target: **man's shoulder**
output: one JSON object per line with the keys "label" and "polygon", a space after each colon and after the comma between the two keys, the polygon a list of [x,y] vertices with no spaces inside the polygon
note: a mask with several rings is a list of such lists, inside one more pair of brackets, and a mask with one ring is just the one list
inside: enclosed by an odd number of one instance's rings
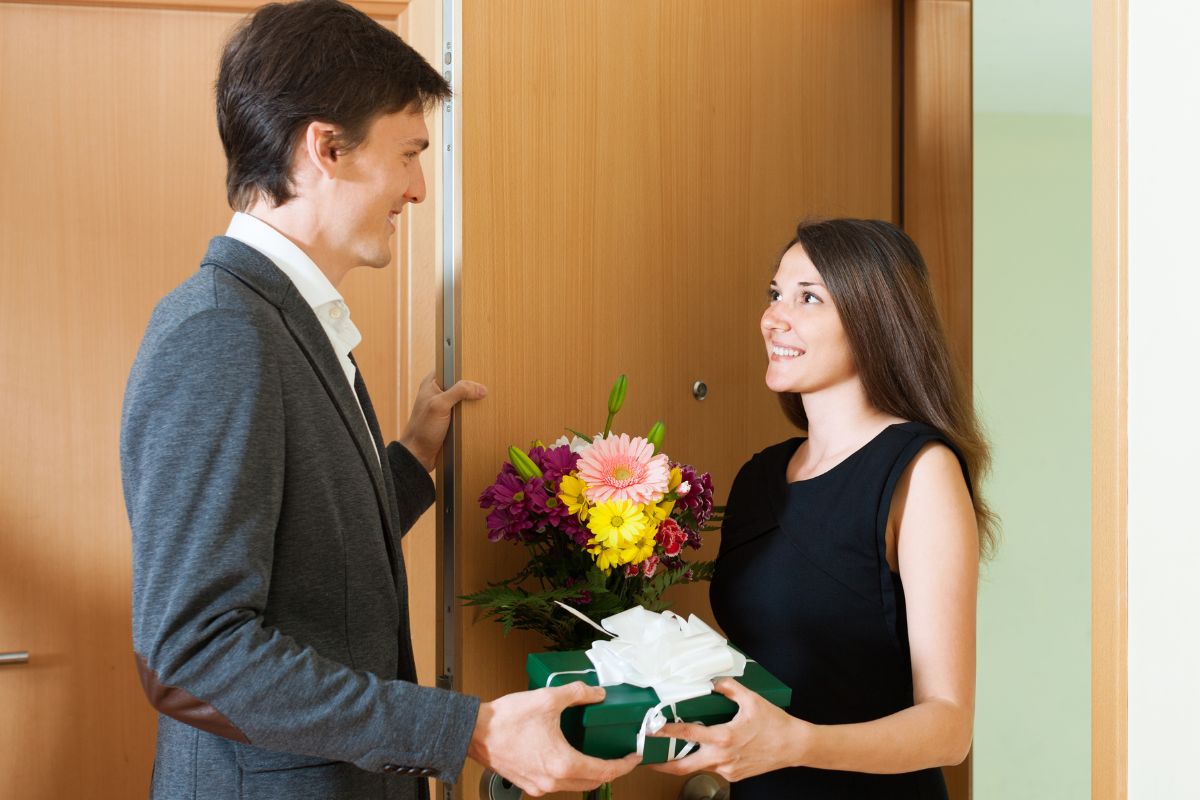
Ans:
{"label": "man's shoulder", "polygon": [[221,352],[237,352],[246,357],[269,359],[291,340],[279,308],[233,275],[215,266],[205,265],[161,299],[150,317],[131,375],[132,381],[156,370],[164,358],[170,361],[214,357]]}
{"label": "man's shoulder", "polygon": [[[196,323],[204,319],[237,327],[248,327],[266,335],[283,330],[279,309],[256,291],[223,269],[209,265],[205,265],[161,299],[154,310],[147,328],[146,338],[166,337],[181,327],[196,327]],[[184,325],[190,321],[192,326]]]}

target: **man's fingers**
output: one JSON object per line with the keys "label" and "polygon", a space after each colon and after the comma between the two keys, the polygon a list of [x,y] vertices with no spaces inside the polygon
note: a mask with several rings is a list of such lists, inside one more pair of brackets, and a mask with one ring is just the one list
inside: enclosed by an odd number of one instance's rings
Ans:
{"label": "man's fingers", "polygon": [[601,783],[611,782],[628,773],[641,763],[641,757],[635,753],[631,753],[623,758],[607,760],[579,754],[577,757],[579,769],[572,769],[572,776],[577,778],[586,783],[591,780],[591,785],[585,786],[580,790],[590,789]]}
{"label": "man's fingers", "polygon": [[581,681],[577,681],[560,687],[556,687],[546,690],[552,693],[554,702],[561,708],[582,705],[594,704],[603,701],[606,695],[605,690],[601,687],[589,686]]}
{"label": "man's fingers", "polygon": [[425,390],[429,388],[432,388],[440,391],[441,387],[436,378],[436,371],[431,371],[422,378],[419,386],[418,391]]}
{"label": "man's fingers", "polygon": [[633,769],[642,763],[643,756],[633,752],[621,759],[609,762],[615,765],[619,765],[620,769],[616,777],[626,774]]}
{"label": "man's fingers", "polygon": [[442,396],[451,407],[465,400],[477,400],[486,397],[487,389],[483,384],[465,379],[459,381],[443,392]]}
{"label": "man's fingers", "polygon": [[545,791],[588,791],[603,783],[612,782],[632,771],[641,761],[641,757],[634,753],[620,759],[605,760],[584,755],[572,749],[569,756],[558,763],[557,769],[546,775],[540,783]]}
{"label": "man's fingers", "polygon": [[634,752],[621,759],[608,760],[604,762],[607,766],[608,772],[602,782],[611,782],[629,773],[641,763],[643,757]]}

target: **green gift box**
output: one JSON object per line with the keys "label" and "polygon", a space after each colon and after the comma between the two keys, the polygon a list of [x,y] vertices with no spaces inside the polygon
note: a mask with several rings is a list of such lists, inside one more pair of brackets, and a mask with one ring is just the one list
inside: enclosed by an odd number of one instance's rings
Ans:
{"label": "green gift box", "polygon": [[[647,712],[660,702],[654,689],[621,684],[607,687],[605,700],[597,704],[568,708],[563,712],[561,726],[565,737],[572,746],[588,755],[607,759],[623,757],[637,750],[637,735]],[[593,667],[584,650],[529,654],[526,668],[531,689],[562,685],[581,680],[590,685],[597,685],[598,680]],[[704,696],[675,703],[677,721],[715,725],[730,721],[737,712],[737,704],[720,694],[714,692]],[[791,690],[756,662],[748,662],[743,676],[737,680],[775,705],[786,708],[791,703]],[[668,761],[669,739],[646,736],[643,763],[662,763]],[[669,721],[672,716],[670,706],[662,710]],[[553,674],[553,684],[547,684]]]}

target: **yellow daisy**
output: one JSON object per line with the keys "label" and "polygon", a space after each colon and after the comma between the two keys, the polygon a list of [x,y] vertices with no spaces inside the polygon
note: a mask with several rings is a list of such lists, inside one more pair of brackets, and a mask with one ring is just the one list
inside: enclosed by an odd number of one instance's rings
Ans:
{"label": "yellow daisy", "polygon": [[571,473],[563,476],[560,484],[558,497],[567,507],[570,513],[577,516],[582,521],[587,521],[589,510],[589,505],[585,495],[587,484],[582,480],[578,478],[576,473]]}
{"label": "yellow daisy", "polygon": [[654,554],[656,542],[657,525],[647,527],[642,539],[638,542],[636,553],[630,563],[640,563]]}
{"label": "yellow daisy", "polygon": [[606,571],[615,566],[633,562],[644,549],[644,544],[649,529],[652,542],[655,526],[643,511],[642,507],[627,500],[609,501],[599,504],[591,509],[587,525],[592,534],[589,551],[596,559],[598,565]]}

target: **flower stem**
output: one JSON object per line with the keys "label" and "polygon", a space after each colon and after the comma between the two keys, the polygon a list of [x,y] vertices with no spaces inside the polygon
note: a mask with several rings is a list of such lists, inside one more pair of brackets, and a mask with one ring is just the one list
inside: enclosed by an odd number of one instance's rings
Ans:
{"label": "flower stem", "polygon": [[611,783],[604,783],[595,789],[583,794],[583,800],[612,800],[613,796]]}

